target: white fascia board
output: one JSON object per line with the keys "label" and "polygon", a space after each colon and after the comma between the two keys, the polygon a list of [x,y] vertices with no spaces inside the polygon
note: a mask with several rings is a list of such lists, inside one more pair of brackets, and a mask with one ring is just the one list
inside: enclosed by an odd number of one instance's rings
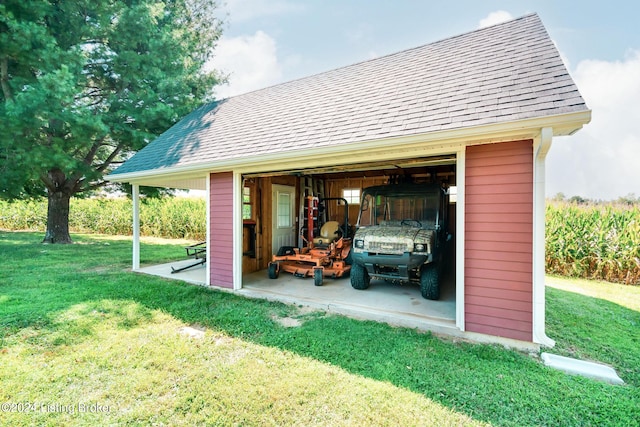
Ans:
{"label": "white fascia board", "polygon": [[116,182],[146,183],[183,179],[212,172],[239,171],[243,173],[257,173],[291,169],[291,165],[295,163],[295,169],[329,166],[334,166],[342,159],[357,159],[357,163],[369,161],[410,158],[425,155],[449,154],[457,152],[460,146],[502,142],[523,139],[532,139],[539,135],[541,129],[546,127],[553,129],[554,135],[564,135],[575,132],[591,120],[591,110],[573,113],[487,125],[432,132],[407,136],[337,144],[332,146],[273,153],[245,158],[230,159],[183,166],[112,175],[108,175],[105,179]]}

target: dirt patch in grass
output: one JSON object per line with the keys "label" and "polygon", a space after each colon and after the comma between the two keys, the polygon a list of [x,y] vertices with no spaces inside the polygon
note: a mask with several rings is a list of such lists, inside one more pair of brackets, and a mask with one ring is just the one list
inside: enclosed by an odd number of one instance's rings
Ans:
{"label": "dirt patch in grass", "polygon": [[286,316],[282,316],[277,314],[272,314],[270,318],[285,328],[293,328],[302,326],[307,319],[313,318],[324,317],[326,313],[323,311],[306,306],[295,306],[295,312]]}

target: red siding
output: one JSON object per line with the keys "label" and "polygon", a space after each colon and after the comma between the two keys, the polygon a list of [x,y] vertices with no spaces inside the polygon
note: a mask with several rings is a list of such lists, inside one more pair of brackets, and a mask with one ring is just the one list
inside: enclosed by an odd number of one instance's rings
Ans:
{"label": "red siding", "polygon": [[210,240],[207,247],[210,252],[210,285],[229,288],[233,288],[233,173],[228,173],[210,174]]}
{"label": "red siding", "polygon": [[533,144],[531,140],[466,147],[465,215],[465,330],[527,341],[532,341],[532,274],[533,218]]}

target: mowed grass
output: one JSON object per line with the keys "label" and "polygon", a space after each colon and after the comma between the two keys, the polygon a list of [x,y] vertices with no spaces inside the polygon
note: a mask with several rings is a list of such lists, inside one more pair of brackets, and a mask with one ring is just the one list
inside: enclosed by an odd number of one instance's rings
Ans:
{"label": "mowed grass", "polygon": [[[618,286],[604,296],[593,292],[609,284],[578,283],[575,290],[557,285],[548,292],[548,334],[559,342],[554,353],[571,354],[611,364],[628,384],[615,386],[580,377],[570,376],[543,366],[538,357],[494,346],[466,343],[373,322],[365,322],[266,301],[246,299],[232,294],[129,272],[131,252],[130,239],[99,236],[74,235],[75,245],[41,245],[41,234],[0,232],[0,404],[0,425],[360,425],[637,425],[640,402],[638,288]],[[182,257],[184,242],[144,241],[142,249],[142,263],[159,263]],[[299,327],[285,327],[277,320],[290,317],[300,320]]]}

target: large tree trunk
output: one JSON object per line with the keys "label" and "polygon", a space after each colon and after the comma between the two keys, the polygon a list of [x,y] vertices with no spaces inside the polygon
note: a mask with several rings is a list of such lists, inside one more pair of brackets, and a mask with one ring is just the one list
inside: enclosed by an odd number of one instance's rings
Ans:
{"label": "large tree trunk", "polygon": [[48,191],[47,228],[43,243],[72,243],[69,231],[69,221],[70,201],[71,195],[66,191]]}

